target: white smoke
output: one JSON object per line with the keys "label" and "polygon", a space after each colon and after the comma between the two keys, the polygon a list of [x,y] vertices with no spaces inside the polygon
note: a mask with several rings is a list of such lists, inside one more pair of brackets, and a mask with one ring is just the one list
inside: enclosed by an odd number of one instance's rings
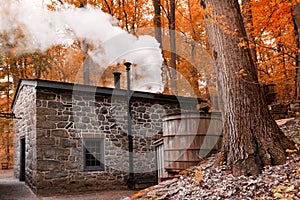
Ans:
{"label": "white smoke", "polygon": [[[89,7],[85,8],[76,8],[69,5],[63,7],[58,11],[50,11],[45,8],[41,1],[24,0],[16,1],[17,0],[9,1],[1,1],[0,10],[0,34],[8,32],[10,43],[17,43],[17,48],[19,53],[32,52],[36,50],[44,51],[55,45],[70,45],[74,40],[81,39],[85,39],[93,44],[93,51],[88,52],[92,59],[102,67],[106,67],[113,64],[120,63],[125,60],[131,62],[137,66],[134,69],[134,76],[139,76],[140,78],[133,81],[133,85],[134,89],[144,91],[159,92],[163,91],[161,75],[162,57],[158,42],[152,36],[143,36],[137,37],[128,33],[117,26],[117,22],[112,16],[97,9]],[[22,30],[23,36],[19,37],[13,32],[17,29]]]}

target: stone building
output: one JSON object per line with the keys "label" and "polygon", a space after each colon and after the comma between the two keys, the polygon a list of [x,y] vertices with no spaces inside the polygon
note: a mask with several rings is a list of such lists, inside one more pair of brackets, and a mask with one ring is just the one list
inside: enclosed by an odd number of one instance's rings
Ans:
{"label": "stone building", "polygon": [[[32,79],[22,79],[19,83],[12,105],[13,112],[17,118],[14,122],[14,145],[15,153],[14,164],[15,176],[26,182],[37,195],[48,195],[60,193],[67,193],[126,188],[128,183],[129,163],[127,124],[127,99],[125,90],[99,87]],[[134,179],[137,183],[141,180],[150,180],[149,182],[156,180],[156,167],[155,152],[153,146],[154,141],[158,139],[162,131],[162,118],[167,114],[192,111],[196,110],[199,99],[142,92],[133,92],[131,98],[133,149],[133,167]]]}

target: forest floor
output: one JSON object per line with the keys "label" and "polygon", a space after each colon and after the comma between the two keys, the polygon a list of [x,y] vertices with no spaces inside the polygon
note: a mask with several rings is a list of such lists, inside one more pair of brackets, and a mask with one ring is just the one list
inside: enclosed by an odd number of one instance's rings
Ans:
{"label": "forest floor", "polygon": [[[166,181],[154,186],[138,192],[130,190],[122,191],[108,191],[96,193],[76,195],[45,197],[36,197],[25,184],[14,178],[12,170],[0,170],[0,199],[24,199],[32,200],[36,199],[47,200],[62,200],[66,199],[95,200],[116,200],[120,199],[127,200],[133,199],[148,200],[169,200],[202,200],[206,199],[210,200],[219,199],[242,200],[247,199],[265,200],[270,199],[300,200],[300,155],[294,154],[289,154],[286,164],[278,166],[269,166],[265,167],[262,173],[255,177],[235,177],[230,174],[225,167],[213,167],[215,162],[216,156],[212,156],[198,165],[182,172],[177,178]],[[279,125],[286,135],[296,142],[298,150],[300,147],[300,118],[295,119],[285,119],[277,121]],[[132,198],[128,197],[132,194]]]}
{"label": "forest floor", "polygon": [[[296,200],[300,200],[300,155],[292,153],[288,156],[287,161],[284,165],[274,166],[266,166],[261,174],[257,176],[244,177],[246,176],[235,177],[229,172],[225,166],[214,167],[216,156],[212,156],[198,165],[182,172],[178,177],[164,182],[159,183],[159,184],[141,191],[132,196],[133,199],[147,200],[152,199],[158,200],[162,199],[177,200],[198,200],[207,199],[211,200],[218,199],[228,199],[232,200],[255,199],[259,200],[274,199]],[[292,119],[278,120],[277,122],[286,135],[294,141],[295,141],[297,148],[300,149],[300,118]]]}

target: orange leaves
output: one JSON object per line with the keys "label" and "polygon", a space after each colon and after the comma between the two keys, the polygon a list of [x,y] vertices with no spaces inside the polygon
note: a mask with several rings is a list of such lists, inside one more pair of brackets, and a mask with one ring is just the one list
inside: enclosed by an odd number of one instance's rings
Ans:
{"label": "orange leaves", "polygon": [[138,28],[146,27],[146,26],[150,24],[149,22],[151,18],[150,16],[153,15],[153,9],[151,8],[152,4],[152,1],[140,0],[104,0],[98,0],[98,6],[102,8],[103,11],[108,13],[115,17],[115,18],[119,20],[119,26],[131,33],[135,34]]}
{"label": "orange leaves", "polygon": [[135,194],[130,197],[133,199],[137,199],[141,197],[147,193],[147,192],[146,188],[145,190],[141,190]]}
{"label": "orange leaves", "polygon": [[199,6],[199,1],[195,0],[181,0],[183,1],[178,1],[178,4],[176,10],[176,21],[177,29],[181,32],[182,32],[192,39],[198,42],[202,40],[203,40],[204,30],[204,25],[203,16],[204,12]]}
{"label": "orange leaves", "polygon": [[47,77],[49,79],[53,80],[70,82],[74,82],[78,71],[81,66],[82,66],[83,60],[83,55],[80,48],[75,45],[71,45],[73,46],[67,47],[55,46],[48,50],[47,55],[48,53],[48,57],[51,67],[51,69],[49,69],[49,73]]}
{"label": "orange leaves", "polygon": [[[240,42],[240,47],[245,48],[254,48],[258,59],[257,64],[258,72],[260,81],[266,83],[272,82],[277,83],[282,91],[278,93],[282,100],[289,99],[293,91],[293,84],[295,73],[295,53],[300,51],[296,48],[294,32],[294,26],[292,20],[292,9],[296,2],[300,0],[255,0],[247,4],[244,11],[247,22],[252,22],[247,24],[247,30],[251,32],[252,41],[247,41],[243,38]],[[200,73],[195,73],[195,69],[203,68],[202,62],[195,53],[194,49],[198,46],[207,47],[207,37],[205,32],[203,15],[213,12],[212,8],[208,8],[204,10],[200,8],[199,0],[176,0],[176,31],[184,37],[184,42],[177,42],[177,52],[181,57],[177,57],[177,66],[178,70],[189,83],[196,83],[192,86],[197,90],[200,87],[198,83],[203,81]],[[140,28],[149,27],[153,28],[153,18],[154,14],[152,1],[142,0],[63,0],[64,3],[68,2],[78,7],[88,4],[101,8],[104,12],[108,12],[116,18],[120,20],[119,26],[136,35],[143,34],[139,32]],[[56,47],[48,52],[51,59],[52,70],[51,79],[67,81],[72,81],[76,73],[82,64],[83,56],[79,47],[74,46],[66,49]],[[170,12],[169,4],[170,0],[161,1],[161,14],[162,26],[165,30],[169,28]],[[218,16],[210,21],[221,26],[221,30],[229,34],[237,34],[236,30],[232,30],[230,25],[223,22],[224,16]],[[53,4],[48,6],[49,10],[54,10],[59,4],[57,0],[53,0],[57,5]],[[170,59],[170,54],[165,52],[164,57],[167,64]],[[163,46],[167,49],[170,46],[165,38]],[[238,72],[239,76],[246,78],[244,72]],[[192,54],[189,56],[184,56],[187,54]]]}
{"label": "orange leaves", "polygon": [[197,184],[200,184],[203,180],[202,174],[201,170],[197,169],[196,171],[195,169],[195,178],[194,179]]}
{"label": "orange leaves", "polygon": [[88,4],[94,6],[95,6],[99,5],[100,1],[101,0],[70,0],[66,2],[70,3],[68,4],[72,4],[76,6],[77,7],[83,7]]}
{"label": "orange leaves", "polygon": [[285,101],[292,98],[293,94],[295,71],[295,53],[297,49],[295,41],[294,26],[292,18],[292,9],[296,2],[296,0],[289,1],[277,0],[259,0],[257,1],[252,1],[245,6],[244,13],[252,13],[245,16],[248,23],[247,26],[247,30],[251,32],[252,40],[250,41],[250,45],[255,48],[258,60],[257,64],[260,81],[266,83],[275,83],[278,87],[278,101]]}
{"label": "orange leaves", "polygon": [[293,149],[295,150],[287,149],[286,148],[286,153],[291,154],[298,152],[296,151],[298,150]]}
{"label": "orange leaves", "polygon": [[[247,29],[251,32],[252,40],[248,41],[243,38],[239,44],[241,48],[254,48],[258,59],[257,63],[257,67],[259,71],[259,78],[261,82],[272,82],[280,84],[282,91],[288,91],[288,95],[280,94],[283,99],[287,99],[292,92],[293,83],[295,72],[295,54],[298,50],[295,45],[294,28],[292,21],[292,8],[298,0],[255,0],[247,4],[244,11],[247,19],[252,22],[247,24]],[[175,13],[176,17],[176,31],[178,35],[183,36],[184,41],[177,41],[177,55],[177,64],[178,70],[189,83],[193,83],[194,90],[205,90],[205,83],[200,73],[195,73],[195,69],[205,68],[209,65],[203,64],[203,60],[195,52],[196,47],[203,47],[207,49],[207,37],[205,32],[203,16],[212,14],[213,9],[209,7],[204,10],[200,8],[199,0],[177,0]],[[154,16],[153,2],[145,0],[62,0],[62,2],[72,4],[78,7],[82,7],[88,4],[100,8],[104,11],[112,15],[119,20],[119,26],[131,33],[138,35],[142,33],[141,28],[147,27],[154,28],[153,20]],[[68,48],[54,47],[48,51],[49,61],[52,68],[48,70],[47,77],[42,74],[42,77],[63,81],[70,81],[74,80],[77,71],[82,65],[82,60],[87,55],[83,55],[78,44]],[[163,35],[166,35],[166,31],[169,27],[170,13],[170,0],[160,0],[161,6],[161,12],[162,28],[164,28]],[[236,30],[232,30],[230,24],[224,23],[224,16],[218,16],[213,19],[208,19],[212,22],[220,26],[221,30],[229,34],[238,34]],[[59,0],[51,0],[52,4],[48,5],[48,10],[54,10],[61,6]],[[167,64],[170,60],[170,53],[164,53],[164,57]],[[170,48],[166,38],[163,45],[165,49]],[[32,57],[25,59],[27,63],[33,62]],[[209,75],[209,79],[215,82],[215,78]],[[17,35],[22,38],[22,32]],[[18,50],[12,48],[12,53]],[[151,35],[151,30],[146,33]],[[243,76],[244,72],[237,75]],[[200,86],[202,81],[203,87]],[[28,77],[28,73],[24,73]]]}
{"label": "orange leaves", "polygon": [[280,29],[284,30],[287,29],[291,24],[291,3],[287,2],[288,1],[265,0],[262,0],[258,1],[253,1],[250,6],[249,9],[250,9],[252,13],[253,29],[253,34],[256,35],[260,36],[267,35],[275,32],[273,31],[276,30]]}
{"label": "orange leaves", "polygon": [[56,8],[52,5],[47,5],[47,9],[51,11],[55,11]]}
{"label": "orange leaves", "polygon": [[[202,65],[200,60],[195,53],[194,49],[197,49],[197,46],[207,46],[207,37],[205,33],[204,24],[202,16],[206,13],[211,11],[211,9],[204,10],[200,9],[199,0],[177,0],[176,3],[175,13],[176,17],[176,32],[184,37],[185,41],[181,42],[178,42],[177,49],[178,55],[187,54],[194,54],[191,56],[183,56],[184,60],[178,57],[177,61],[178,71],[185,77],[181,77],[186,82],[191,84],[198,96],[199,87],[200,73],[195,72],[198,67]],[[68,3],[76,6],[77,7],[82,7],[88,4],[101,8],[105,12],[110,14],[119,21],[118,25],[125,30],[135,35],[146,34],[152,34],[150,29],[146,30],[141,28],[153,28],[154,24],[153,20],[154,14],[153,1],[141,0],[62,0],[63,3]],[[80,47],[72,47],[68,48],[56,47],[52,47],[48,52],[51,65],[51,70],[49,70],[48,78],[61,81],[70,81],[74,80],[74,72],[78,71],[82,64],[82,60],[87,55],[83,55],[80,51]],[[160,1],[162,27],[166,33],[169,27],[170,11],[170,0]],[[60,4],[57,0],[52,0],[52,4],[48,6],[48,9],[53,10],[59,8]],[[105,85],[111,81],[109,76],[103,76],[101,81]],[[168,39],[165,39],[163,46],[166,50],[170,45]],[[167,64],[170,59],[170,54],[166,53],[164,55]],[[184,93],[191,93],[184,88]],[[190,63],[190,59],[196,62]],[[110,69],[106,71],[109,73]]]}
{"label": "orange leaves", "polygon": [[241,77],[245,77],[249,75],[244,69],[242,69],[234,74],[238,75],[237,76]]}

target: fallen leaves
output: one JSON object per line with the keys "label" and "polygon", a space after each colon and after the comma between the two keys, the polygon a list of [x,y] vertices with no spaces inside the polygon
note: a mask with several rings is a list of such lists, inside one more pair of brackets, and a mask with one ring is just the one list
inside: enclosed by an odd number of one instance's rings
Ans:
{"label": "fallen leaves", "polygon": [[[135,199],[146,200],[154,199],[157,200],[161,199],[178,200],[221,199],[249,199],[264,200],[269,199],[294,200],[300,200],[300,155],[294,153],[294,150],[288,150],[289,155],[285,164],[276,166],[266,166],[260,175],[256,176],[244,177],[246,176],[234,177],[225,166],[213,167],[216,161],[216,156],[212,156],[198,166],[195,166],[181,172],[177,178],[162,182],[155,186],[146,189],[141,192],[139,192]],[[300,138],[299,130],[300,122],[299,124],[300,119],[296,119],[288,122],[280,127],[286,132],[291,132],[288,137]]]}
{"label": "fallen leaves", "polygon": [[273,196],[279,199],[292,200],[295,195],[296,194],[290,193],[295,189],[294,185],[286,186],[288,187],[284,186],[281,185],[277,187],[273,190],[274,192]]}

